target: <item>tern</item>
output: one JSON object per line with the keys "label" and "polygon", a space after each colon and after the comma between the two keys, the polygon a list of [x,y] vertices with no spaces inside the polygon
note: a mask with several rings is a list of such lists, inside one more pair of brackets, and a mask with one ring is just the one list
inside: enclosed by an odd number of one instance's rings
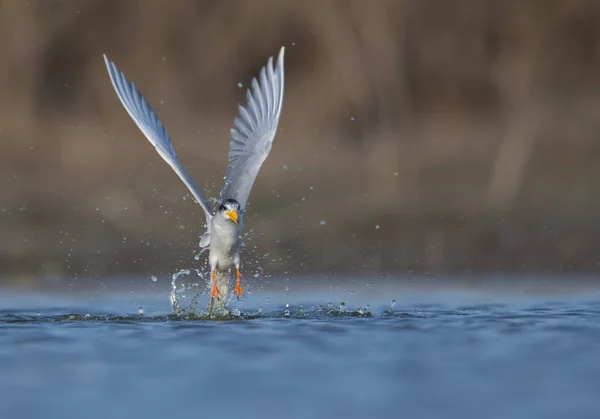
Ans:
{"label": "tern", "polygon": [[238,105],[238,114],[231,129],[228,162],[224,182],[216,208],[212,209],[208,201],[178,159],[167,131],[152,108],[138,90],[105,54],[104,59],[114,90],[128,114],[166,163],[168,163],[183,182],[203,209],[206,217],[206,232],[201,236],[200,248],[209,248],[209,263],[211,271],[211,286],[209,311],[212,311],[217,301],[221,301],[224,309],[230,275],[235,268],[236,280],[234,292],[238,298],[244,294],[241,284],[240,257],[244,214],[251,189],[262,165],[270,152],[277,131],[282,109],[284,90],[284,55],[285,47],[281,47],[275,66],[271,56],[266,64],[261,68],[258,78],[253,78],[247,92],[245,106]]}

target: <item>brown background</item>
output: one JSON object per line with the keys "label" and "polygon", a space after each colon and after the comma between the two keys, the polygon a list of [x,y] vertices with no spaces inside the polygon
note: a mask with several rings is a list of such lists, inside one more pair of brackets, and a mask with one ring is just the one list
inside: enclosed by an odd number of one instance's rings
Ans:
{"label": "brown background", "polygon": [[246,225],[249,235],[245,262],[272,274],[343,274],[493,272],[565,273],[598,271],[600,242],[600,2],[579,0],[499,1],[492,0],[222,1],[146,0],[19,1],[0,1],[0,280],[30,284],[52,276],[93,278],[101,275],[171,273],[180,268],[199,265],[193,258],[204,221],[201,208],[193,203],[185,187],[153,150],[126,114],[113,91],[101,57],[106,52],[147,97],[169,131],[182,162],[209,196],[217,196],[225,170],[229,130],[250,79],[281,45],[286,45],[286,88],[280,132],[252,191]]}

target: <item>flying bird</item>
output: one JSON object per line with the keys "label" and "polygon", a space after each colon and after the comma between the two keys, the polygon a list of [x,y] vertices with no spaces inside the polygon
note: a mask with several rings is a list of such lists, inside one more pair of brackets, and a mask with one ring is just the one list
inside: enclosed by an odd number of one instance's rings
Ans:
{"label": "flying bird", "polygon": [[132,82],[104,55],[105,62],[114,90],[128,114],[160,155],[171,167],[188,188],[205,213],[207,231],[201,236],[200,247],[209,249],[209,263],[211,271],[211,289],[210,312],[214,306],[215,300],[224,302],[228,291],[229,273],[235,269],[236,281],[234,292],[238,298],[244,294],[241,284],[240,261],[240,249],[242,242],[243,219],[251,188],[263,163],[271,150],[278,126],[282,108],[284,89],[284,47],[281,47],[275,66],[271,56],[266,64],[261,68],[258,78],[253,78],[247,93],[246,106],[238,106],[238,113],[231,130],[228,160],[224,184],[220,192],[218,204],[214,210],[188,173],[179,161],[167,132],[156,114]]}

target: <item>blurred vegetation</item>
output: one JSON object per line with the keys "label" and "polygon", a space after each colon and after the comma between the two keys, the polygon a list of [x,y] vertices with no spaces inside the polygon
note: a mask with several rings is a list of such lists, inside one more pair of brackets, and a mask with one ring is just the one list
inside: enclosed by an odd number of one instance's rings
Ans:
{"label": "blurred vegetation", "polygon": [[140,89],[166,125],[181,160],[210,196],[217,196],[225,170],[229,129],[250,80],[281,45],[286,45],[286,88],[280,132],[250,196],[246,263],[261,254],[260,269],[273,274],[341,273],[556,272],[598,271],[600,240],[600,2],[593,0],[408,0],[202,1],[180,0],[1,0],[0,5],[1,96],[0,133],[0,263],[2,279],[17,278],[23,282],[55,277],[91,278],[112,273],[165,274],[200,264],[193,259],[204,222],[202,210],[133,124],[115,96],[101,57],[105,52]]}

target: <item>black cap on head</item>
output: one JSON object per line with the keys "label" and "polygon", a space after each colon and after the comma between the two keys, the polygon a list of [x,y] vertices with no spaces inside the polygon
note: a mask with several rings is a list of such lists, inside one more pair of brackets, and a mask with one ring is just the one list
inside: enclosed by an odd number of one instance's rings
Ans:
{"label": "black cap on head", "polygon": [[219,208],[220,211],[231,210],[235,209],[235,210],[239,211],[240,207],[239,203],[234,199],[229,198],[224,201],[221,201]]}

